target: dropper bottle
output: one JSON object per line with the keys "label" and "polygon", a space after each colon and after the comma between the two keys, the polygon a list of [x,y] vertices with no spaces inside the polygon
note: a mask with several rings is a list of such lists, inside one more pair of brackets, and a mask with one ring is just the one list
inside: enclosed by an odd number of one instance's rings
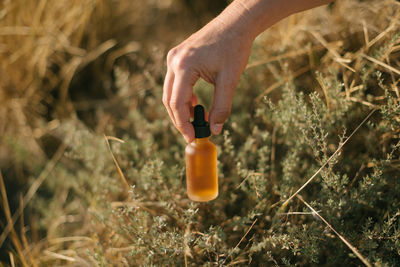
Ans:
{"label": "dropper bottle", "polygon": [[187,192],[189,199],[199,202],[206,202],[215,199],[218,195],[218,184],[217,161],[217,151],[215,146],[209,139],[211,134],[209,124],[205,119],[204,110],[203,106],[197,104],[194,109],[194,119],[192,123],[195,131],[195,140],[186,146],[185,152],[186,164],[186,174]]}

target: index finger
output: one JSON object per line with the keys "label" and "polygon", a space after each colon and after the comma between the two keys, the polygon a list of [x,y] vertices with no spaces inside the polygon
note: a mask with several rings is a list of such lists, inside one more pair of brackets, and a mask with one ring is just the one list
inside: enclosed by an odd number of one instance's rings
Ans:
{"label": "index finger", "polygon": [[190,121],[190,114],[191,100],[193,92],[193,86],[196,81],[196,77],[191,75],[188,71],[183,72],[175,73],[175,77],[170,101],[170,107],[173,115],[175,119],[175,125],[184,137],[187,142],[189,143],[193,141],[195,136],[193,127]]}
{"label": "index finger", "polygon": [[171,97],[173,83],[174,81],[174,75],[173,71],[169,68],[168,67],[167,73],[165,77],[163,89],[163,94],[162,101],[167,110],[168,113],[174,125],[175,125],[175,119],[173,115],[172,111],[169,105]]}

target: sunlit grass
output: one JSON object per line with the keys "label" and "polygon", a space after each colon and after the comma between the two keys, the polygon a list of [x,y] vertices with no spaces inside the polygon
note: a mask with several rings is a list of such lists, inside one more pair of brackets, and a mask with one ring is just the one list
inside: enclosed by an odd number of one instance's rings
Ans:
{"label": "sunlit grass", "polygon": [[[181,1],[142,3],[127,1],[43,1],[6,1],[1,4],[0,21],[0,131],[1,202],[5,219],[1,221],[2,261],[9,265],[44,266],[52,265],[101,266],[174,265],[178,266],[249,265],[259,266],[304,265],[346,266],[375,264],[381,266],[399,266],[399,147],[400,117],[399,88],[399,4],[395,1],[341,1],[287,18],[257,38],[247,67],[237,88],[231,115],[221,135],[212,138],[218,147],[219,197],[210,203],[192,203],[185,194],[184,140],[171,123],[161,101],[167,46],[147,31],[156,27],[151,15],[158,14],[157,21],[168,20],[168,15],[182,5]],[[201,102],[209,107],[212,100],[212,87],[201,80],[194,88]],[[164,33],[181,38],[189,34],[181,28],[180,32]],[[11,181],[17,181],[22,187],[16,190]]]}

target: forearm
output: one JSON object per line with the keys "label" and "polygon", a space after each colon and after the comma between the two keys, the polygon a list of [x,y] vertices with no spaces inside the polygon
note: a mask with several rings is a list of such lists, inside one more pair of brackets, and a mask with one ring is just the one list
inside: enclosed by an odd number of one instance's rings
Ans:
{"label": "forearm", "polygon": [[299,12],[332,2],[334,0],[236,0],[230,4],[216,19],[221,21],[224,24],[229,25],[238,33],[244,35],[248,38],[254,39],[258,35],[277,22],[290,15]]}

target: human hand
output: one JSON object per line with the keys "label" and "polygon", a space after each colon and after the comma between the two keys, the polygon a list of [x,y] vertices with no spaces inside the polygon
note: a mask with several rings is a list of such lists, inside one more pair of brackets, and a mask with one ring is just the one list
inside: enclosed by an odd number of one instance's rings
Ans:
{"label": "human hand", "polygon": [[168,70],[165,78],[163,92],[163,102],[175,126],[181,133],[189,144],[194,140],[194,130],[190,122],[190,113],[197,101],[193,93],[193,87],[198,79],[201,78],[214,85],[214,95],[211,109],[209,115],[210,130],[214,134],[220,134],[223,124],[230,114],[234,92],[240,77],[247,63],[253,40],[254,39],[239,29],[245,29],[245,23],[241,20],[241,27],[237,27],[238,20],[232,20],[226,15],[218,17],[180,44],[168,52],[167,61]]}
{"label": "human hand", "polygon": [[291,14],[331,2],[331,0],[235,0],[217,17],[200,30],[176,47],[169,51],[167,58],[168,70],[164,81],[163,102],[175,126],[182,134],[187,142],[194,141],[194,130],[190,122],[190,112],[197,99],[193,94],[193,86],[200,77],[215,86],[213,101],[209,116],[210,129],[213,134],[219,134],[225,121],[229,116],[235,88],[248,60],[252,43],[256,36],[281,19]]}

